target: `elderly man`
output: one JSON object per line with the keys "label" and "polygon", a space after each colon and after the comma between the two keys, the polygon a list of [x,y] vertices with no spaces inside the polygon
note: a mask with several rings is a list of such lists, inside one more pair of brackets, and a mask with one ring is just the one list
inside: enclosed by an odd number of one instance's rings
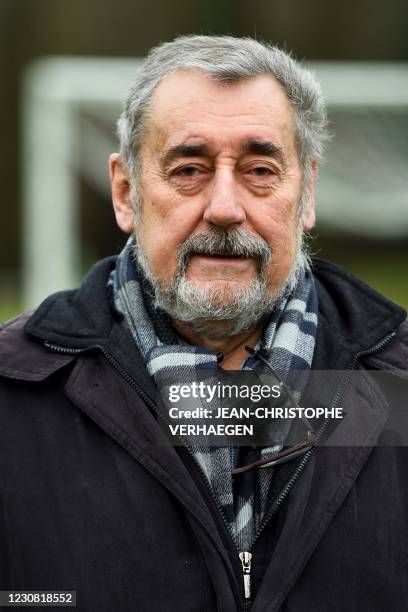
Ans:
{"label": "elderly man", "polygon": [[[116,223],[130,238],[119,256],[99,262],[76,290],[51,295],[36,311],[4,325],[0,335],[0,535],[0,589],[77,591],[77,608],[86,611],[252,611],[404,610],[408,592],[406,511],[402,508],[406,487],[407,454],[404,448],[374,447],[389,419],[388,398],[364,377],[360,390],[362,413],[343,426],[343,439],[351,445],[319,446],[333,434],[321,418],[292,447],[288,421],[270,421],[268,444],[219,444],[187,434],[177,445],[168,437],[160,393],[169,383],[227,375],[229,370],[273,377],[296,400],[311,406],[348,406],[351,413],[351,371],[386,370],[406,390],[408,341],[405,312],[341,269],[325,261],[309,262],[302,239],[315,222],[314,194],[318,165],[328,138],[324,100],[314,76],[279,49],[245,38],[190,36],[153,48],[132,86],[119,122],[120,153],[111,155],[109,167]],[[313,385],[311,373],[320,370],[337,372],[332,384]]]}

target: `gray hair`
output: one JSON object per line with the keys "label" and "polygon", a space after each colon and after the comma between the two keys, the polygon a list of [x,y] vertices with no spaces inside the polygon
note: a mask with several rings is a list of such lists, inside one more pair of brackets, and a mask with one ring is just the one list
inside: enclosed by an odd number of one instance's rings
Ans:
{"label": "gray hair", "polygon": [[118,122],[118,133],[121,153],[124,157],[131,177],[135,180],[138,173],[138,153],[147,123],[146,119],[154,91],[163,78],[173,72],[180,70],[192,70],[206,73],[216,80],[227,84],[244,78],[268,74],[275,78],[282,86],[293,108],[300,164],[302,168],[304,185],[311,179],[312,160],[320,161],[329,138],[325,101],[319,84],[313,73],[302,66],[283,50],[269,44],[263,43],[251,38],[238,38],[227,36],[211,36],[191,35],[178,37],[173,41],[162,44],[152,49],[144,61],[128,94],[123,111]]}

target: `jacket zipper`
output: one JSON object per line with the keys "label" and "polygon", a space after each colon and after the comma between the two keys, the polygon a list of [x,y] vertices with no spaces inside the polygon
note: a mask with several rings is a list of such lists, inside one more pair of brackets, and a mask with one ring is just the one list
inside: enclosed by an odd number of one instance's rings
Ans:
{"label": "jacket zipper", "polygon": [[[157,413],[157,406],[138,384],[111,354],[107,351],[103,345],[98,344],[79,349],[57,346],[45,340],[44,344],[49,350],[63,354],[78,355],[94,350],[99,350],[107,360],[130,385],[150,408]],[[252,550],[261,534],[280,508],[304,470],[324,433],[328,425],[328,421],[325,421],[316,433],[314,446],[307,451],[289,480],[273,504],[270,511],[257,532],[251,546]],[[359,359],[363,356],[375,353],[382,348],[395,336],[395,332],[391,332],[372,347],[356,353],[347,368],[346,373],[341,382],[340,386],[331,406],[332,409],[337,407],[348,383],[352,372],[355,368]],[[251,573],[252,553],[248,551],[242,551],[237,554],[241,562],[244,590],[244,612],[250,611],[251,606]],[[202,477],[208,492],[224,521],[223,529],[229,538],[233,539],[227,527],[227,521],[224,513],[213,493],[203,470],[186,444],[179,438],[181,443],[185,447],[192,458]],[[241,601],[241,596],[237,592],[233,581],[234,591],[237,601]]]}
{"label": "jacket zipper", "polygon": [[251,567],[252,555],[249,551],[244,551],[239,553],[239,557],[241,561],[242,567],[243,576],[244,584],[244,592],[245,600],[251,600],[251,577],[250,575],[251,571]]}

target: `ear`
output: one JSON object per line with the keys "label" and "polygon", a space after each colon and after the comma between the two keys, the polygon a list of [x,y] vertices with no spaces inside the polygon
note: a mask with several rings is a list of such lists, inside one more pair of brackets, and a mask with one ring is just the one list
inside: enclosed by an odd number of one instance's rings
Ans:
{"label": "ear", "polygon": [[315,210],[315,189],[318,170],[318,164],[316,160],[313,160],[311,166],[312,173],[312,177],[307,187],[308,199],[302,214],[303,226],[304,231],[310,231],[314,227],[316,219]]}
{"label": "ear", "polygon": [[117,224],[121,230],[127,234],[131,234],[134,226],[134,213],[131,200],[131,192],[130,179],[124,158],[119,153],[112,153],[109,158],[109,175],[111,187],[113,206]]}

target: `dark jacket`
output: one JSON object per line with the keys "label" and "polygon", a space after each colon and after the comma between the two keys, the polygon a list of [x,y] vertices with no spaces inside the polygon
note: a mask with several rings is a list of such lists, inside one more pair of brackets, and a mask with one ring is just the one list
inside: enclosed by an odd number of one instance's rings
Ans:
{"label": "dark jacket", "polygon": [[[0,334],[0,590],[77,590],[77,608],[82,611],[192,612],[211,611],[233,612],[250,608],[244,600],[242,570],[238,554],[207,489],[187,451],[170,446],[155,416],[156,392],[138,352],[112,309],[106,283],[113,258],[97,263],[78,290],[59,293],[48,298],[31,317],[24,315],[5,325]],[[252,612],[295,611],[334,612],[406,610],[408,596],[408,455],[406,447],[372,447],[386,429],[390,413],[389,399],[368,381],[363,384],[364,417],[358,428],[352,431],[353,446],[316,448],[302,457],[275,470],[267,523],[252,549]],[[347,402],[351,368],[386,370],[395,381],[396,394],[408,396],[408,334],[404,311],[334,265],[319,260],[314,269],[319,295],[319,325],[313,369],[338,371],[338,378],[326,388],[308,391],[320,405]]]}

